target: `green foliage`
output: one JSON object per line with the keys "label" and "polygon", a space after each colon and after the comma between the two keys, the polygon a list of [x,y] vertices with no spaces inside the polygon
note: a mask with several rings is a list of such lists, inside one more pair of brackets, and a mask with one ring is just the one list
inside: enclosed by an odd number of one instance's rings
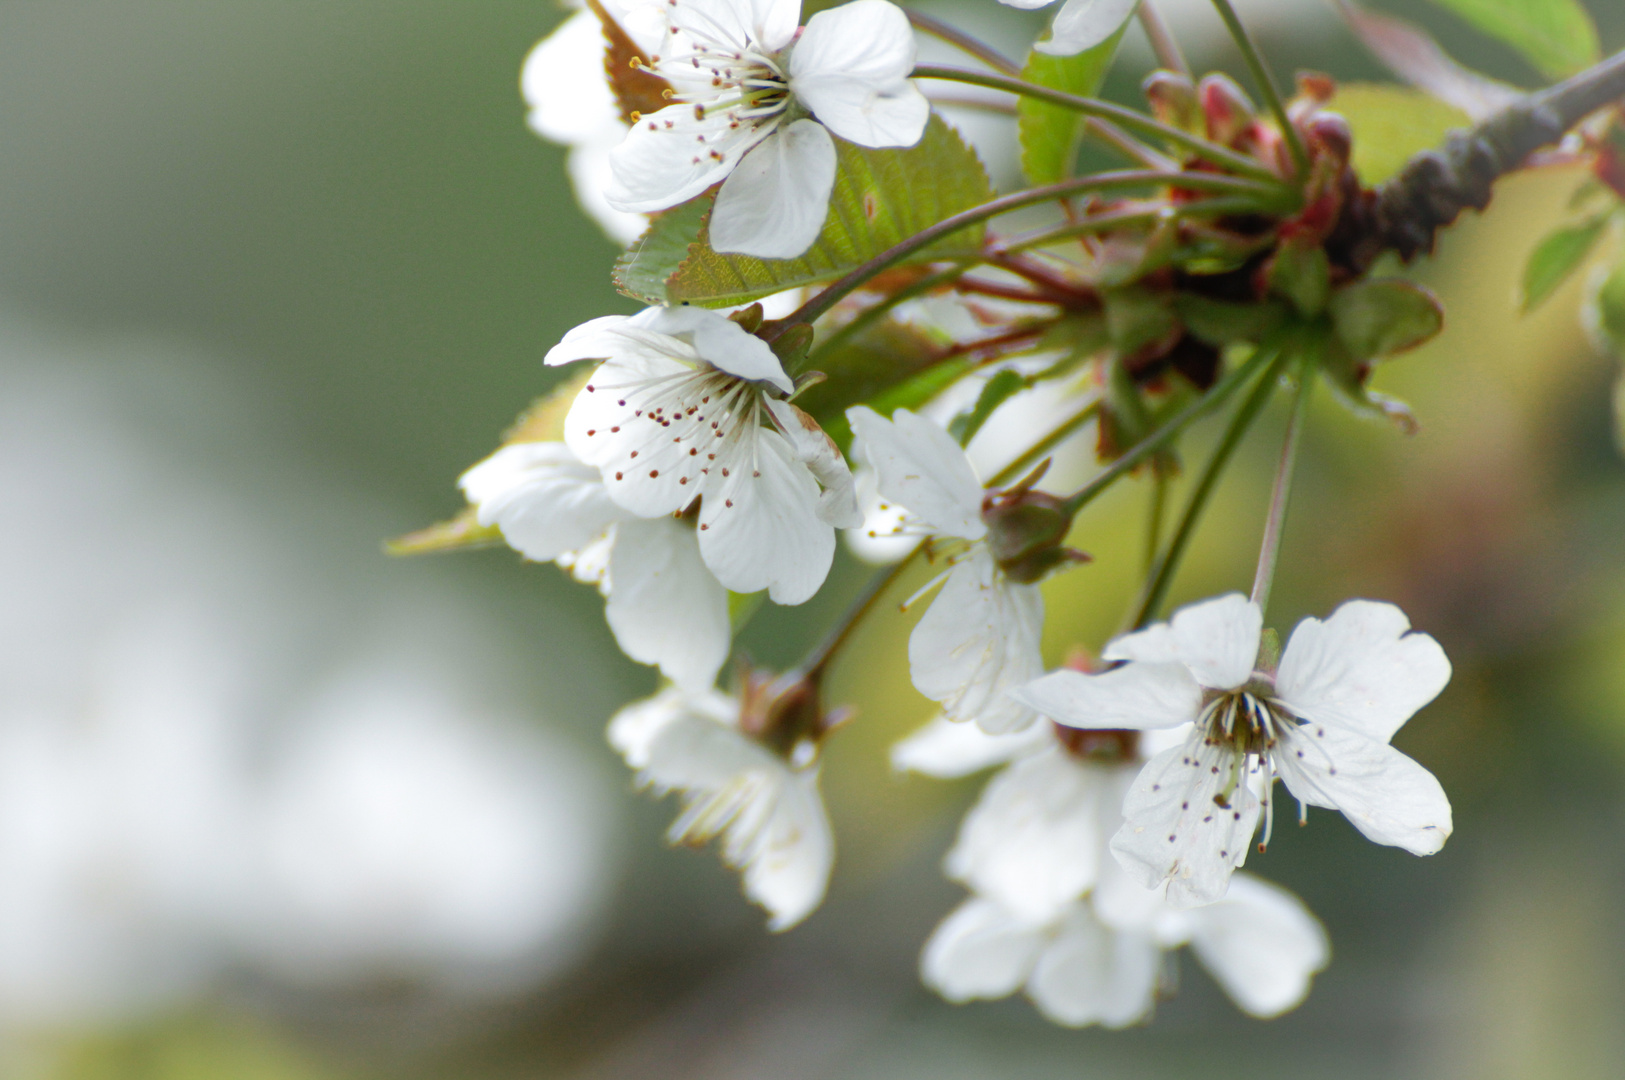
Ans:
{"label": "green foliage", "polygon": [[1527,313],[1542,303],[1571,276],[1592,250],[1607,224],[1609,218],[1605,213],[1580,223],[1560,228],[1547,235],[1533,250],[1525,266],[1522,283],[1523,309]]}
{"label": "green foliage", "polygon": [[1341,84],[1327,107],[1347,119],[1353,136],[1353,166],[1362,183],[1371,187],[1395,176],[1415,153],[1437,147],[1451,129],[1471,126],[1467,114],[1419,90],[1389,84],[1351,83]]}
{"label": "green foliage", "polygon": [[1597,62],[1600,56],[1598,35],[1592,20],[1579,0],[1434,0],[1435,4],[1450,10],[1480,30],[1514,48],[1537,69],[1550,78],[1562,78]]}
{"label": "green foliage", "polygon": [[[1034,185],[1057,182],[1071,174],[1085,119],[1079,112],[1024,96],[1017,103],[1017,129],[1023,172]],[[1020,75],[1026,81],[1083,97],[1091,97],[1097,93],[1109,69],[1126,28],[1125,26],[1095,47],[1073,56],[1052,56],[1032,51]]]}
{"label": "green foliage", "polygon": [[[660,215],[615,265],[615,282],[622,292],[650,304],[689,303],[711,307],[740,304],[798,286],[834,279],[943,219],[988,201],[993,196],[986,174],[974,152],[939,117],[933,116],[918,144],[906,149],[868,149],[837,139],[837,177],[825,226],[812,248],[796,259],[772,260],[716,253],[708,246],[706,226],[714,195],[706,194]],[[983,234],[980,224],[960,231],[913,255],[914,263],[978,253]]]}
{"label": "green foliage", "polygon": [[1625,260],[1621,260],[1600,283],[1594,301],[1596,317],[1596,328],[1599,334],[1621,359],[1625,361]]}
{"label": "green foliage", "polygon": [[1306,316],[1317,316],[1326,306],[1330,293],[1330,265],[1322,246],[1288,242],[1283,244],[1268,265],[1267,278],[1272,292],[1289,300],[1300,313]]}
{"label": "green foliage", "polygon": [[[1602,343],[1613,351],[1618,358],[1625,362],[1625,260],[1621,260],[1600,283],[1592,303],[1594,314],[1594,328]],[[1625,454],[1625,372],[1616,381],[1612,397],[1615,441],[1621,452]]]}
{"label": "green foliage", "polygon": [[945,349],[941,341],[925,332],[894,319],[884,319],[866,328],[829,353],[818,357],[817,366],[829,379],[809,388],[795,400],[797,405],[818,421],[823,429],[845,451],[852,435],[844,413],[849,406],[866,403],[885,416],[898,407],[914,408],[931,398],[969,370],[974,361],[961,357],[938,363]]}
{"label": "green foliage", "polygon": [[992,375],[983,386],[974,405],[953,418],[948,427],[949,433],[963,446],[968,445],[971,440],[1001,404],[1026,386],[1026,379],[1014,369],[1004,368]]}
{"label": "green foliage", "polygon": [[504,542],[498,526],[485,526],[478,524],[475,507],[467,507],[452,518],[385,542],[384,551],[391,556],[410,556],[441,553],[494,546]]}
{"label": "green foliage", "polygon": [[1333,295],[1328,306],[1337,339],[1357,361],[1364,362],[1416,347],[1435,336],[1443,327],[1443,310],[1436,298],[1424,288],[1400,279],[1383,279],[1358,282],[1342,289]]}
{"label": "green foliage", "polygon": [[1181,292],[1174,299],[1176,312],[1190,334],[1207,344],[1220,347],[1236,342],[1257,342],[1269,331],[1280,325],[1288,313],[1287,305],[1279,300],[1268,300],[1257,303],[1244,303],[1218,300],[1187,292]]}

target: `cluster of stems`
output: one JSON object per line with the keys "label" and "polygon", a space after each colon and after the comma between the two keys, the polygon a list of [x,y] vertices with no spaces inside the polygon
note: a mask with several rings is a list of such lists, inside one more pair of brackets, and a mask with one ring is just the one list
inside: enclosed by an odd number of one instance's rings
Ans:
{"label": "cluster of stems", "polygon": [[[1227,0],[1213,0],[1277,129],[1291,166],[1288,176],[1247,155],[1132,109],[1025,81],[1018,65],[973,37],[931,16],[910,11],[913,25],[961,49],[991,70],[920,64],[913,76],[996,90],[1074,111],[1084,118],[1085,132],[1135,167],[1083,175],[1005,195],[947,218],[877,255],[811,296],[790,316],[764,325],[759,333],[771,342],[796,325],[809,325],[888,271],[947,236],[1027,207],[1057,202],[1068,212],[1065,221],[1025,233],[989,238],[979,256],[960,258],[879,297],[817,343],[803,365],[812,369],[900,304],[938,289],[958,286],[963,292],[1044,301],[1061,288],[1021,255],[1059,241],[1174,220],[1210,220],[1251,215],[1280,221],[1303,210],[1312,158],[1263,59]],[[1295,462],[1312,388],[1321,371],[1314,341],[1293,340],[1291,328],[1264,339],[1193,400],[1117,455],[1083,486],[1060,501],[1073,516],[1122,479],[1137,472],[1150,475],[1144,583],[1123,626],[1134,629],[1157,619],[1202,515],[1234,453],[1270,401],[1284,387],[1291,404],[1250,598],[1267,609],[1279,553]],[[1348,216],[1362,233],[1350,245],[1363,269],[1384,249],[1407,258],[1431,245],[1432,233],[1467,207],[1487,204],[1489,184],[1599,108],[1625,96],[1625,53],[1569,80],[1527,98],[1468,132],[1455,134],[1443,152],[1423,153],[1400,175],[1348,209]],[[1168,477],[1160,462],[1194,423],[1242,395],[1194,482],[1165,542]],[[798,670],[818,678],[923,549],[873,576],[841,620]],[[1066,439],[1100,416],[1102,401],[1096,398],[1036,440],[986,483],[992,491],[1023,475]],[[1178,204],[1114,205],[1074,212],[1071,200],[1079,196],[1175,187],[1200,195]],[[1184,57],[1150,2],[1139,5],[1139,19],[1163,68],[1188,75]],[[996,267],[1028,280],[1035,290],[1018,292],[965,277],[979,266]],[[1195,167],[1187,169],[1165,155],[1168,148],[1187,155]],[[1002,338],[977,343],[997,360]]]}

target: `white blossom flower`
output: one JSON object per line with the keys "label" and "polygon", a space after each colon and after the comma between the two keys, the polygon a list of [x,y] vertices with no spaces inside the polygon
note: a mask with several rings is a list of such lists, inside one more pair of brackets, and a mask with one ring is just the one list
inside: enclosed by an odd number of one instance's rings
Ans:
{"label": "white blossom flower", "polygon": [[826,217],[836,172],[835,135],[867,147],[908,147],[919,140],[929,115],[929,104],[907,77],[914,67],[915,43],[905,14],[886,0],[861,0],[815,14],[798,34],[800,0],[673,0],[669,11],[670,35],[658,54],[650,56],[654,73],[672,83],[674,104],[640,119],[609,158],[613,175],[607,202],[623,212],[647,212],[678,205],[722,181],[710,219],[710,243],[715,250],[781,258],[798,256],[814,242]]}
{"label": "white blossom flower", "polygon": [[[952,1001],[1005,996],[1023,987],[1045,1015],[1062,1024],[1122,1027],[1149,1016],[1167,951],[1187,943],[1240,1007],[1257,1016],[1275,1015],[1301,1002],[1313,973],[1324,967],[1328,953],[1323,930],[1295,896],[1244,874],[1220,903],[1192,910],[1179,910],[1160,892],[1137,883],[1104,852],[1122,822],[1121,801],[1141,765],[1137,751],[1152,751],[1169,739],[1161,732],[1092,732],[1093,748],[1045,723],[1017,735],[990,736],[969,725],[951,725],[938,719],[899,745],[901,756],[938,775],[955,775],[1002,758],[1013,763],[989,782],[947,859],[948,874],[968,884],[974,895],[940,925],[921,956],[924,980]],[[1095,757],[1108,747],[1115,756]]]}
{"label": "white blossom flower", "polygon": [[510,545],[531,560],[559,562],[583,582],[595,584],[606,599],[605,616],[622,651],[638,662],[657,665],[665,676],[686,689],[697,692],[711,687],[729,651],[731,638],[727,593],[702,562],[695,529],[688,523],[668,517],[642,519],[619,506],[609,496],[597,469],[580,461],[564,442],[530,442],[507,445],[466,472],[459,481],[483,526],[497,525]]}
{"label": "white blossom flower", "polygon": [[847,411],[862,459],[875,471],[879,494],[905,508],[933,533],[970,542],[966,552],[947,574],[939,593],[911,634],[909,648],[912,681],[921,694],[940,703],[950,721],[974,721],[989,733],[1016,731],[1033,723],[1038,713],[1006,695],[1006,691],[1023,685],[1043,669],[1039,648],[1043,617],[1042,599],[1037,586],[1010,581],[996,564],[985,540],[989,529],[982,519],[983,488],[965,454],[943,428],[902,408],[889,420],[861,405]]}
{"label": "white blossom flower", "polygon": [[1388,744],[1396,729],[1441,691],[1450,677],[1450,664],[1432,637],[1411,631],[1405,615],[1391,604],[1350,600],[1325,621],[1306,619],[1295,629],[1275,674],[1255,670],[1263,626],[1260,609],[1238,593],[1184,607],[1172,619],[1112,641],[1102,656],[1127,665],[1096,675],[1058,670],[1011,695],[1064,725],[1101,729],[1167,729],[1193,724],[1183,744],[1158,753],[1143,768],[1124,803],[1125,823],[1111,843],[1124,866],[1147,887],[1167,886],[1168,899],[1181,905],[1213,902],[1223,896],[1232,870],[1242,862],[1258,821],[1261,805],[1245,778],[1256,770],[1264,780],[1264,806],[1271,808],[1272,778],[1279,777],[1301,804],[1338,808],[1367,838],[1423,855],[1438,852],[1451,831],[1450,803],[1432,774]]}
{"label": "white blossom flower", "polygon": [[684,512],[698,499],[698,548],[705,564],[726,589],[744,593],[767,589],[774,602],[797,605],[813,595],[824,580],[834,555],[834,527],[848,527],[858,520],[851,475],[837,448],[810,417],[776,394],[793,386],[767,344],[727,318],[699,308],[651,308],[631,317],[611,316],[595,319],[572,330],[545,358],[550,366],[588,358],[604,360],[570,408],[564,436],[572,452],[599,470],[610,500],[636,517],[652,518]]}
{"label": "white blossom flower", "polygon": [[670,842],[700,844],[720,834],[724,862],[741,870],[745,895],[769,911],[771,930],[786,930],[806,918],[823,899],[833,862],[833,837],[818,788],[818,771],[810,743],[797,744],[787,759],[739,730],[740,703],[715,690],[693,695],[674,687],[622,709],[611,722],[607,737],[643,782],[659,793],[678,791],[683,809],[668,831]]}
{"label": "white blossom flower", "polygon": [[[1053,19],[1050,39],[1036,42],[1033,47],[1035,51],[1052,55],[1075,55],[1102,43],[1116,33],[1135,12],[1140,0],[1066,0]],[[1047,6],[1053,0],[999,0],[1008,6],[1029,10]]]}
{"label": "white blossom flower", "polygon": [[[528,107],[528,125],[543,138],[568,148],[567,167],[579,204],[611,238],[624,245],[633,241],[648,227],[647,215],[618,210],[609,204],[604,193],[611,180],[609,153],[625,138],[628,128],[605,74],[605,36],[597,14],[577,9],[529,52],[521,71],[521,90]],[[663,37],[664,21],[657,3],[629,5],[612,1],[604,6],[640,48],[657,49]]]}
{"label": "white blossom flower", "polygon": [[[1228,896],[1213,904],[1190,910],[1173,910],[1158,894],[1126,881],[1140,896],[1111,910],[1104,905],[1105,881],[1092,898],[1072,902],[1058,914],[1043,920],[1028,919],[991,899],[973,895],[936,928],[922,955],[923,981],[952,1002],[1003,997],[1022,989],[1046,1017],[1061,1025],[1121,1028],[1150,1018],[1167,950],[1189,944],[1201,963],[1242,1010],[1260,1018],[1274,1017],[1296,1006],[1306,996],[1313,973],[1323,969],[1330,955],[1323,928],[1293,894],[1251,875],[1239,873]],[[1112,916],[1128,916],[1125,924],[1113,925]]]}

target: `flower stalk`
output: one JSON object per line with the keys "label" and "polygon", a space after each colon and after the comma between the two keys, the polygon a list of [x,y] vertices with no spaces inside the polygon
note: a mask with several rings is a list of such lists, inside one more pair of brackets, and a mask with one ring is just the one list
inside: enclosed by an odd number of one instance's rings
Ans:
{"label": "flower stalk", "polygon": [[1302,430],[1315,379],[1318,373],[1318,349],[1316,344],[1305,342],[1299,370],[1292,393],[1293,401],[1276,474],[1257,567],[1250,600],[1266,614],[1275,573]]}

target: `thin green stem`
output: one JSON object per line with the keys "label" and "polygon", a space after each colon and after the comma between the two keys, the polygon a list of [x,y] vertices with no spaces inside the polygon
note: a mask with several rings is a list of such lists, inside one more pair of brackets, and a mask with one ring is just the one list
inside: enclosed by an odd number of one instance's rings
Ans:
{"label": "thin green stem", "polygon": [[885,593],[902,575],[926,545],[922,542],[891,567],[876,572],[865,585],[827,637],[801,664],[799,670],[808,676],[816,676],[825,669]]}
{"label": "thin green stem", "polygon": [[926,276],[885,296],[855,316],[848,322],[833,331],[811,351],[805,366],[810,370],[817,368],[818,362],[878,321],[901,303],[950,283],[970,270],[973,265],[968,261],[962,261],[948,268]]}
{"label": "thin green stem", "polygon": [[1095,418],[1101,407],[1101,401],[1097,398],[1050,431],[1047,435],[999,470],[985,485],[990,489],[997,488],[1019,477],[1053,448],[1091,420]]}
{"label": "thin green stem", "polygon": [[1147,583],[1130,626],[1137,629],[1153,619],[1164,600],[1201,516],[1234,452],[1274,391],[1278,377],[1289,354],[1280,352],[1270,356],[1270,363],[1249,396],[1237,410],[1206,466],[1188,502],[1166,552],[1158,561],[1155,572]]}
{"label": "thin green stem", "polygon": [[905,15],[913,26],[950,44],[964,52],[981,60],[990,67],[1011,76],[1019,76],[1021,69],[1020,65],[975,37],[946,22],[917,10],[904,8]]}
{"label": "thin green stem", "polygon": [[1162,528],[1167,496],[1168,482],[1165,472],[1159,468],[1153,468],[1152,486],[1149,498],[1144,556],[1143,572],[1149,577],[1156,564],[1157,553],[1160,547]]}
{"label": "thin green stem", "polygon": [[1215,6],[1238,47],[1258,89],[1276,120],[1293,161],[1296,174],[1300,179],[1307,176],[1310,166],[1308,155],[1296,130],[1291,123],[1279,92],[1261,56],[1228,0],[1212,0]]}
{"label": "thin green stem", "polygon": [[1266,611],[1274,578],[1302,429],[1313,385],[1318,372],[1318,349],[1311,343],[1305,342],[1293,392],[1293,402],[1272,491],[1251,598],[1261,611]]}
{"label": "thin green stem", "polygon": [[1141,0],[1138,6],[1137,15],[1160,66],[1167,70],[1189,76],[1190,70],[1176,40],[1156,9],[1153,0]]}
{"label": "thin green stem", "polygon": [[944,237],[1010,211],[1085,192],[1117,190],[1152,185],[1176,186],[1193,190],[1255,195],[1262,210],[1281,197],[1283,188],[1248,179],[1217,174],[1152,170],[1123,170],[1073,178],[1003,196],[948,217],[880,253],[831,284],[785,318],[765,327],[761,336],[771,342],[791,324],[810,323],[869,280]]}
{"label": "thin green stem", "polygon": [[1271,361],[1274,348],[1261,345],[1249,359],[1224,376],[1201,397],[1188,405],[1177,414],[1114,461],[1065,501],[1069,513],[1075,514],[1110,486],[1153,454],[1162,449],[1193,422],[1223,402],[1240,386]]}
{"label": "thin green stem", "polygon": [[[881,598],[926,547],[923,543],[918,545],[896,564],[873,575],[823,642],[809,654],[798,669],[809,676],[819,674],[849,641],[858,626],[876,606]],[[989,479],[987,488],[996,488],[1023,473],[1028,467],[1096,414],[1100,404],[1097,399],[1065,421]]]}
{"label": "thin green stem", "polygon": [[1277,192],[1291,192],[1264,163],[1127,108],[1096,99],[1077,96],[1012,77],[934,65],[917,65],[912,75],[916,78],[929,78],[985,86],[1038,99],[1088,115],[1112,121],[1125,129],[1165,140],[1230,171],[1267,183]]}
{"label": "thin green stem", "polygon": [[1220,196],[1170,207],[1142,208],[1130,207],[1090,215],[1081,220],[1030,232],[1001,241],[998,246],[999,252],[1019,252],[1061,240],[1136,224],[1155,224],[1170,217],[1181,219],[1211,216],[1215,217],[1252,212],[1257,209],[1257,202],[1247,197]]}

